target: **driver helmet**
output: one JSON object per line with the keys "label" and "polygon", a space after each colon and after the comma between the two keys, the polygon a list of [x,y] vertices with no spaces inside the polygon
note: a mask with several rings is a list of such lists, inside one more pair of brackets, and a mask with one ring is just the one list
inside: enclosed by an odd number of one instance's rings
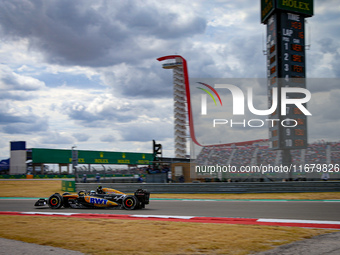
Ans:
{"label": "driver helmet", "polygon": [[102,186],[98,186],[97,191],[98,194],[103,194],[104,193],[102,189]]}

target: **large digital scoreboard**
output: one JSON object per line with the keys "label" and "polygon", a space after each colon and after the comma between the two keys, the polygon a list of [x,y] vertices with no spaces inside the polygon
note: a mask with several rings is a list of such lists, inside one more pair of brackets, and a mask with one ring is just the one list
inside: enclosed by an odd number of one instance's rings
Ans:
{"label": "large digital scoreboard", "polygon": [[[267,66],[268,88],[268,105],[271,106],[274,99],[273,89],[277,89],[277,94],[275,94],[278,105],[277,110],[269,117],[272,121],[273,125],[269,126],[269,135],[272,148],[281,150],[302,149],[307,148],[307,122],[306,115],[294,104],[287,104],[285,109],[281,109],[281,94],[282,88],[306,88],[305,28],[305,18],[313,15],[313,0],[262,0],[261,11],[261,21],[267,25]],[[299,93],[288,93],[285,98],[294,99],[302,98],[306,95]]]}

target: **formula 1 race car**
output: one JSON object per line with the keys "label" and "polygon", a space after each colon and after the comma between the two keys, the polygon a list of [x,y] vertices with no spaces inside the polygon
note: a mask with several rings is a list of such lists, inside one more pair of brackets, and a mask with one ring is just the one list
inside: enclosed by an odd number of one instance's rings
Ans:
{"label": "formula 1 race car", "polygon": [[129,210],[140,209],[145,208],[145,204],[149,204],[150,192],[142,189],[137,189],[134,193],[134,195],[128,195],[117,190],[109,188],[102,188],[100,185],[95,192],[94,190],[88,192],[86,191],[80,191],[76,194],[65,193],[61,195],[58,193],[51,195],[48,199],[40,198],[35,204],[35,206],[43,206],[47,205],[53,209],[58,209],[62,207],[67,208],[107,208],[118,207],[123,208]]}

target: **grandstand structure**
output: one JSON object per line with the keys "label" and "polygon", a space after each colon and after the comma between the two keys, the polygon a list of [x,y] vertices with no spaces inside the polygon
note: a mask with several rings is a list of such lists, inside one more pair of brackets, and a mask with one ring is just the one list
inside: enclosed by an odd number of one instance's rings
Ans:
{"label": "grandstand structure", "polygon": [[174,102],[174,134],[175,154],[175,158],[186,158],[187,154],[187,143],[188,133],[187,126],[188,128],[187,107],[186,93],[185,82],[185,77],[186,67],[184,64],[184,59],[179,56],[169,56],[161,58],[157,60],[161,61],[168,58],[171,62],[163,64],[162,67],[165,69],[173,69],[173,82],[174,90],[173,94]]}
{"label": "grandstand structure", "polygon": [[[201,151],[197,156],[195,163],[199,165],[214,166],[218,165],[223,166],[234,166],[239,170],[241,166],[278,166],[283,165],[282,150],[272,150],[269,146],[269,140],[257,140],[234,144],[226,144],[203,147]],[[320,180],[324,171],[317,171],[317,167],[322,166],[330,174],[329,179],[340,179],[339,169],[340,161],[340,142],[326,142],[322,141],[314,143],[308,145],[306,149],[291,150],[292,158],[292,176],[294,179],[315,180]],[[261,174],[256,174],[223,173],[222,178],[237,178],[241,179],[258,178],[286,179],[290,177],[288,173],[278,172],[269,172],[265,175]],[[221,178],[216,173],[216,178]],[[313,165],[315,170],[311,171]]]}

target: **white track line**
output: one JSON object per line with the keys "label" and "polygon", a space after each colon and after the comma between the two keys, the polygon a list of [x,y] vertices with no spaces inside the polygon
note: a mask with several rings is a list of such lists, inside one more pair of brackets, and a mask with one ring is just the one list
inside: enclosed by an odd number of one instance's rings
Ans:
{"label": "white track line", "polygon": [[179,216],[163,215],[129,215],[132,217],[148,218],[152,217],[153,218],[164,218],[181,219],[191,219],[196,217],[194,216]]}
{"label": "white track line", "polygon": [[340,221],[329,221],[311,220],[303,220],[285,219],[258,219],[257,222],[265,222],[282,223],[295,223],[312,224],[340,224]]}

